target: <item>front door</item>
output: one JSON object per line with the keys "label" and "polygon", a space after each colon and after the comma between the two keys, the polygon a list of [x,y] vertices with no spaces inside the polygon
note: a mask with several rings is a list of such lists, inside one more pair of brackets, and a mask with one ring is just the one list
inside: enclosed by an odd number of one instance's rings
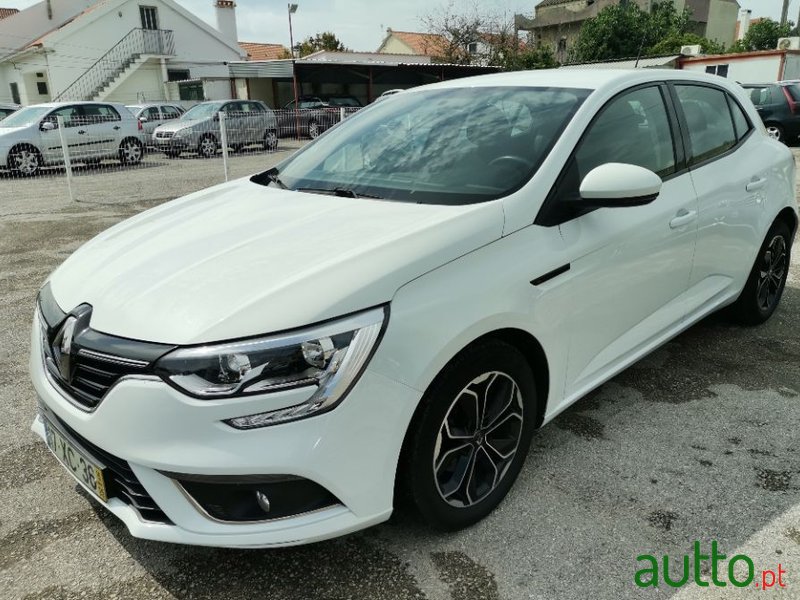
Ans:
{"label": "front door", "polygon": [[[52,111],[40,122],[40,135],[42,151],[46,163],[59,163],[63,161],[63,156],[61,140],[61,133],[58,128],[58,116],[63,117],[64,127],[63,134],[71,158],[77,159],[85,157],[86,146],[82,145],[83,139],[82,135],[78,133],[81,129],[81,114],[80,107],[76,105],[67,105]],[[55,129],[50,130],[42,129],[41,125],[47,121],[54,125]]]}
{"label": "front door", "polygon": [[582,180],[594,167],[611,162],[634,164],[650,169],[665,179],[659,197],[649,205],[624,208],[602,208],[564,220],[559,225],[570,269],[563,277],[571,303],[569,358],[565,385],[567,402],[583,394],[626,365],[633,356],[652,346],[682,323],[686,311],[685,298],[696,240],[697,202],[689,174],[681,170],[683,157],[674,116],[668,112],[666,101],[667,86],[649,85],[623,93],[609,102],[590,126],[572,157],[554,192],[556,201],[580,202],[579,187]]}

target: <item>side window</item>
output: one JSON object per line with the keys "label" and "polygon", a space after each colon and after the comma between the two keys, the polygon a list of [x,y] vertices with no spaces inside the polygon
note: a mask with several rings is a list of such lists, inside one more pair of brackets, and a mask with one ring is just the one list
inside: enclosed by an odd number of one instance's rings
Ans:
{"label": "side window", "polygon": [[766,105],[771,103],[771,96],[769,87],[764,87],[760,88],[748,88],[750,94],[751,100],[755,106],[759,106]]}
{"label": "side window", "polygon": [[737,140],[741,140],[752,128],[749,120],[736,100],[732,97],[728,96],[728,102],[732,115],[737,136]]}
{"label": "side window", "polygon": [[574,156],[580,181],[595,167],[608,162],[628,163],[644,167],[663,177],[676,171],[674,144],[666,107],[660,89],[656,87],[648,87],[630,92],[611,101],[591,126]]}
{"label": "side window", "polygon": [[265,111],[264,107],[260,104],[255,102],[250,102],[246,104],[248,104],[250,108],[249,107],[250,112],[256,112],[261,113],[265,112]]}
{"label": "side window", "polygon": [[75,106],[65,106],[51,112],[43,121],[49,121],[58,127],[57,118],[59,116],[63,117],[65,128],[75,127],[83,124],[81,114],[79,108]]}
{"label": "side window", "polygon": [[726,97],[726,93],[721,90],[708,87],[693,85],[676,85],[675,88],[687,122],[690,145],[690,163],[695,164],[715,157],[727,151],[737,143],[737,137]]}
{"label": "side window", "polygon": [[225,112],[228,118],[234,117],[238,117],[242,115],[241,103],[237,102],[231,102],[223,105],[222,111]]}
{"label": "side window", "polygon": [[88,125],[92,125],[107,122],[118,121],[122,119],[113,107],[106,105],[94,105],[88,104],[82,106],[81,124]]}
{"label": "side window", "polygon": [[160,120],[160,116],[159,111],[157,107],[150,107],[144,112],[144,116],[148,117],[148,120],[153,121]]}
{"label": "side window", "polygon": [[162,106],[161,109],[163,119],[168,120],[180,118],[181,114],[178,109],[172,106]]}

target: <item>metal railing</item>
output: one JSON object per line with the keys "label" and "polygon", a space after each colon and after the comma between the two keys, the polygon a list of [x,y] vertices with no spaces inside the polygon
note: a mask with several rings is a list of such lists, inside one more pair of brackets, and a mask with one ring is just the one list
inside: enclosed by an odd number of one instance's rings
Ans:
{"label": "metal railing", "polygon": [[174,56],[174,44],[173,31],[169,30],[134,28],[93,64],[90,68],[53,99],[57,101],[70,100],[93,100],[132,64],[143,55],[151,55]]}

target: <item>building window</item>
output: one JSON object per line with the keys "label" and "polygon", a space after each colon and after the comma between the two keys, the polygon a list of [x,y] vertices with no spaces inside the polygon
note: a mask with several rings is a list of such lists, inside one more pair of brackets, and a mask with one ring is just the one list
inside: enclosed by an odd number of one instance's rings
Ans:
{"label": "building window", "polygon": [[156,7],[140,6],[141,25],[143,29],[154,30],[158,29],[158,22],[157,9]]}
{"label": "building window", "polygon": [[16,104],[20,104],[21,103],[18,85],[16,82],[11,82],[9,85],[11,94],[12,102]]}
{"label": "building window", "polygon": [[467,45],[468,54],[473,55],[477,54],[478,50],[478,43],[476,42],[472,42]]}
{"label": "building window", "polygon": [[47,82],[43,82],[39,81],[41,82],[36,82],[38,94],[41,95],[47,95],[48,93]]}
{"label": "building window", "polygon": [[706,73],[718,75],[718,76],[727,78],[729,68],[729,64],[724,64],[722,65],[714,65],[706,67]]}
{"label": "building window", "polygon": [[178,81],[184,81],[190,79],[190,71],[187,69],[167,69],[167,77],[169,82]]}
{"label": "building window", "polygon": [[179,96],[180,100],[189,101],[204,101],[204,95],[203,86],[202,82],[187,82],[179,84]]}

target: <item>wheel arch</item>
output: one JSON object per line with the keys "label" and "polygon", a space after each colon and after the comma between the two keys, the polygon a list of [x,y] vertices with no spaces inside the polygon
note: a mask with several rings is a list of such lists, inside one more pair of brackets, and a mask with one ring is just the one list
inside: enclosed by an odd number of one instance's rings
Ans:
{"label": "wheel arch", "polygon": [[798,227],[798,216],[792,208],[787,206],[780,211],[773,222],[782,221],[788,225],[793,236],[797,235]]}

